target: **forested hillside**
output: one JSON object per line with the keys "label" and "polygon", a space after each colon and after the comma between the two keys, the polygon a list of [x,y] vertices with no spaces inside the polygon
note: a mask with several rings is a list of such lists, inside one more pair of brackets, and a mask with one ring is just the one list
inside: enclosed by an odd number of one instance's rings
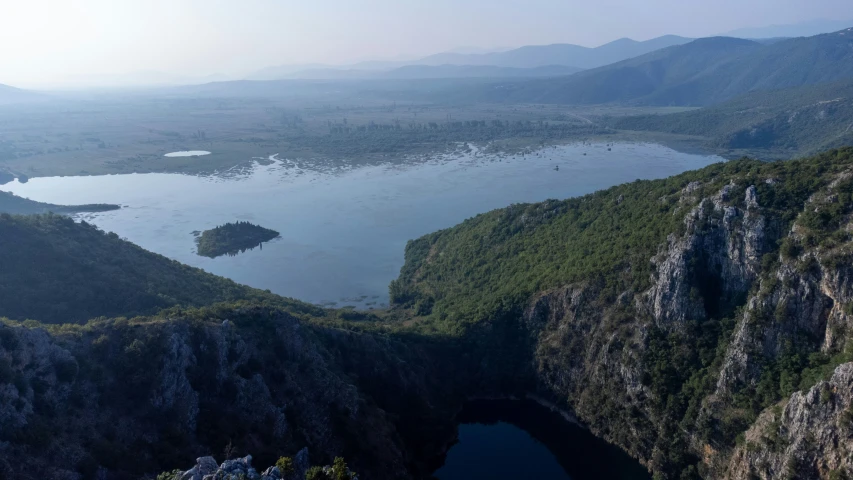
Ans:
{"label": "forested hillside", "polygon": [[0,213],[0,275],[0,316],[18,320],[32,319],[50,323],[82,322],[100,316],[130,316],[152,314],[163,308],[175,306],[198,306],[237,299],[274,302],[291,305],[295,308],[311,308],[300,303],[287,301],[277,296],[246,287],[147,251],[121,239],[113,233],[106,233],[87,223],[75,223],[72,219],[57,215],[15,216]]}

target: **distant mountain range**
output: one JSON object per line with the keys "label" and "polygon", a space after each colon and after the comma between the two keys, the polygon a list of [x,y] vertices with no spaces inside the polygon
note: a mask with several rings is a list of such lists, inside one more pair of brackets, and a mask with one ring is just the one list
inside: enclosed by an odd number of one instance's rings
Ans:
{"label": "distant mountain range", "polygon": [[288,75],[286,79],[301,79],[305,80],[316,79],[328,80],[345,79],[429,79],[452,78],[489,78],[550,77],[570,75],[583,70],[577,67],[560,65],[552,65],[530,68],[501,67],[488,65],[440,65],[436,66],[416,65],[409,65],[386,71],[364,70],[343,70],[326,68],[304,70]]}
{"label": "distant mountain range", "polygon": [[[437,78],[436,75],[445,75],[452,72],[447,66],[473,67],[484,66],[518,69],[527,69],[558,66],[571,67],[577,70],[598,67],[675,45],[685,44],[693,39],[670,35],[640,42],[625,38],[592,48],[569,44],[526,46],[506,51],[483,53],[469,53],[447,52],[433,55],[409,62],[367,62],[346,66],[330,66],[321,64],[268,67],[248,77],[252,80],[269,80],[293,78],[353,78],[354,73],[346,74],[333,73],[337,71],[363,72],[368,71],[390,71],[409,66],[421,66],[442,67],[445,71],[419,70],[426,76],[420,78]],[[517,72],[503,71],[500,76],[544,76],[539,72]],[[470,76],[474,71],[470,69],[457,71]],[[367,78],[368,74],[362,74],[360,78]]]}
{"label": "distant mountain range", "polygon": [[[480,97],[484,100],[535,103],[592,104],[622,102],[642,104],[700,106],[721,102],[753,90],[775,89],[830,82],[853,77],[853,28],[842,31],[810,37],[789,39],[767,44],[748,40],[725,37],[704,38],[563,78],[491,85]],[[463,96],[469,100],[478,96],[466,91]]]}
{"label": "distant mountain range", "polygon": [[[448,74],[467,76],[490,76],[494,72],[473,70],[469,68],[453,71],[446,66],[473,67],[484,66],[520,69],[560,66],[573,67],[577,69],[593,69],[637,57],[669,47],[687,44],[694,39],[673,35],[667,35],[640,42],[625,37],[594,48],[570,44],[532,45],[515,48],[497,48],[461,47],[415,60],[399,61],[372,61],[340,66],[319,64],[288,65],[268,67],[248,76],[248,80],[375,78],[407,78],[416,72],[424,78],[443,78]],[[756,40],[760,44],[769,45],[794,37],[810,36],[839,30],[853,25],[853,21],[818,20],[789,25],[778,25],[740,29],[729,32],[723,36]],[[495,77],[540,77],[545,72],[495,71]],[[442,67],[443,70],[408,70],[384,76],[383,74],[410,66]]]}
{"label": "distant mountain range", "polygon": [[470,54],[483,54],[503,52],[511,50],[516,47],[497,47],[489,48],[483,47],[465,46],[457,47],[447,51],[447,53]]}
{"label": "distant mountain range", "polygon": [[[624,38],[595,48],[566,45],[527,46],[507,51],[478,54],[445,53],[426,57],[406,65],[389,62],[366,62],[347,68],[310,65],[275,67],[258,73],[257,78],[274,77],[280,80],[303,80],[297,83],[270,81],[210,82],[217,78],[198,79],[195,92],[219,95],[234,94],[256,96],[267,94],[291,96],[327,87],[311,80],[357,80],[384,81],[399,93],[400,80],[424,80],[405,84],[417,90],[422,99],[443,102],[487,102],[583,104],[622,103],[644,105],[706,106],[723,102],[752,91],[780,89],[833,82],[853,78],[853,27],[835,32],[807,37],[750,40],[730,37],[713,37],[691,40],[683,37],[667,36],[641,42]],[[0,103],[12,103],[46,98],[40,94],[0,85]],[[163,77],[147,75],[162,82]]]}
{"label": "distant mountain range", "polygon": [[671,46],[689,43],[692,39],[672,35],[668,35],[640,42],[624,38],[593,48],[569,44],[526,46],[504,52],[473,55],[468,55],[453,53],[443,53],[425,57],[416,63],[422,65],[489,65],[518,68],[531,68],[549,65],[567,65],[586,69],[598,67],[630,58]]}

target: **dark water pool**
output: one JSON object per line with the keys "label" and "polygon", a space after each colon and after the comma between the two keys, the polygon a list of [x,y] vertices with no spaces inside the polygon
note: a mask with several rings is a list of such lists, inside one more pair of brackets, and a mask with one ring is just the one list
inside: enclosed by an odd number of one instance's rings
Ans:
{"label": "dark water pool", "polygon": [[469,402],[460,414],[459,440],[449,451],[444,465],[433,474],[440,480],[463,480],[482,479],[499,480],[538,479],[545,480],[556,479],[588,480],[599,479],[626,480],[650,480],[650,476],[640,464],[618,448],[595,437],[586,430],[565,420],[558,414],[531,401],[490,400]]}

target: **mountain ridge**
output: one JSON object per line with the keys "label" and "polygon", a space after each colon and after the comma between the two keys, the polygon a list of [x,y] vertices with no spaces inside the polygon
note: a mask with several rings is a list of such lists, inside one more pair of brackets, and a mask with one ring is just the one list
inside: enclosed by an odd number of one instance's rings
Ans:
{"label": "mountain ridge", "polygon": [[399,79],[429,79],[452,78],[501,78],[567,76],[583,70],[579,68],[562,65],[548,65],[528,68],[502,67],[487,65],[458,65],[445,64],[436,66],[424,65],[407,65],[384,71],[362,70],[317,69],[301,70],[288,75],[286,79],[309,80],[325,80],[336,79],[340,80]]}
{"label": "mountain ridge", "polygon": [[827,34],[783,40],[768,44],[729,37],[710,37],[671,47],[595,69],[588,70],[567,78],[500,85],[480,92],[483,98],[493,101],[587,104],[622,102],[653,105],[703,106],[728,100],[746,92],[831,82],[853,77],[853,33],[852,29]]}
{"label": "mountain ridge", "polygon": [[445,65],[468,66],[485,66],[515,68],[533,68],[560,65],[582,69],[597,67],[669,46],[685,43],[692,39],[673,35],[666,35],[644,41],[637,41],[626,38],[619,39],[597,47],[586,47],[570,44],[530,45],[499,52],[468,54],[452,52],[444,52],[427,56],[414,61],[364,62],[348,65],[335,66],[320,64],[272,66],[262,69],[246,78],[250,80],[268,80],[283,79],[300,71],[311,70],[343,70],[386,71],[409,66],[438,66]]}
{"label": "mountain ridge", "polygon": [[637,41],[627,38],[622,38],[597,47],[586,47],[570,44],[530,45],[503,52],[477,55],[437,54],[419,59],[418,64],[434,65],[441,64],[489,65],[522,68],[528,68],[549,65],[565,65],[588,69],[601,66],[670,46],[689,42],[692,39],[671,35],[667,35],[644,41]]}

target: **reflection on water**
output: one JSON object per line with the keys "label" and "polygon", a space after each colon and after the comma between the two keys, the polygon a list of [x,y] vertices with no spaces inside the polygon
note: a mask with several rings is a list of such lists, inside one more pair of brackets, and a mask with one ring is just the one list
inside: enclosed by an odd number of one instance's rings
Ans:
{"label": "reflection on water", "polygon": [[559,480],[563,479],[582,480],[606,479],[619,480],[650,480],[649,474],[640,464],[621,450],[595,437],[588,431],[563,419],[560,415],[532,402],[505,400],[473,401],[466,404],[458,419],[460,423],[458,443],[451,447],[441,468],[433,474],[440,480],[464,480],[475,479],[508,480],[526,479]]}
{"label": "reflection on water", "polygon": [[[723,160],[718,157],[684,154],[658,145],[616,144],[610,148],[602,144],[549,147],[525,156],[470,154],[461,157],[437,156],[421,163],[319,171],[311,169],[310,162],[271,158],[246,171],[229,171],[217,176],[192,176],[176,174],[145,174],[36,178],[24,184],[14,180],[1,188],[34,200],[59,204],[113,203],[125,206],[121,210],[81,216],[88,221],[155,252],[245,284],[315,303],[377,307],[388,302],[388,283],[400,273],[406,241],[454,225],[474,215],[511,204],[575,196],[636,179],[661,178]],[[247,220],[281,232],[281,239],[233,257],[205,258],[196,255],[193,233],[237,220]]]}

